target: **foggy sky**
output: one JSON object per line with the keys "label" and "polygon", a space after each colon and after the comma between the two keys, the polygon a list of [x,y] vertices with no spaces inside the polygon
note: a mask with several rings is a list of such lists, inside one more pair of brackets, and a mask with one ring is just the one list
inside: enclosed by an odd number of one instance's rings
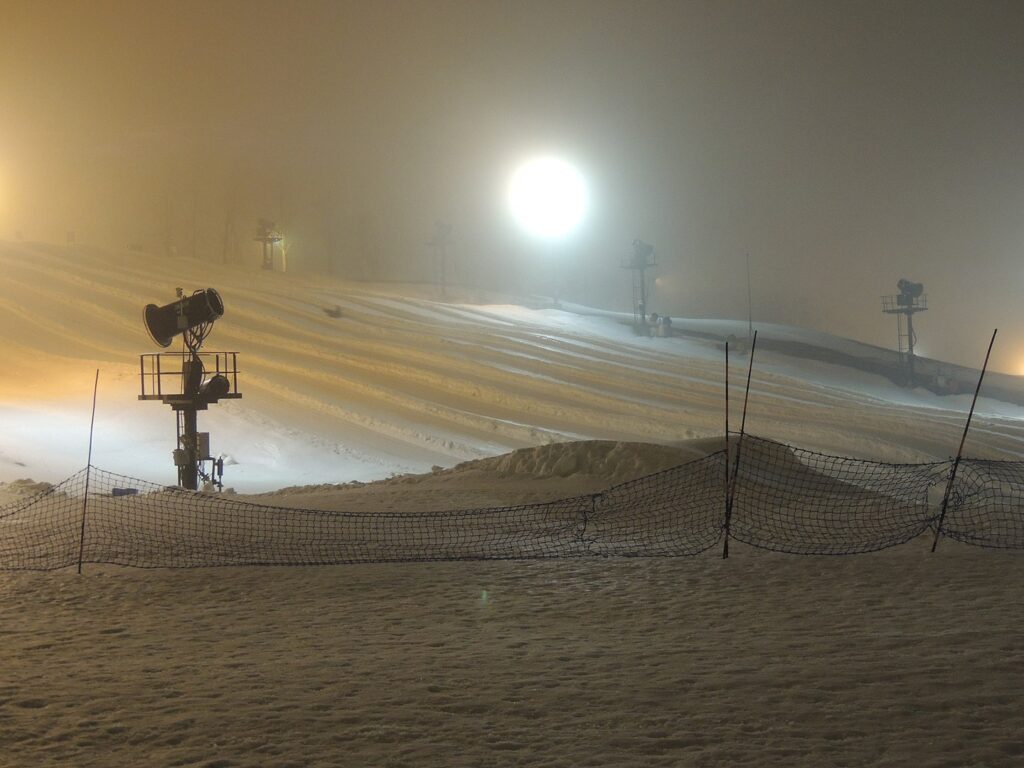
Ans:
{"label": "foggy sky", "polygon": [[[629,275],[618,266],[636,236],[656,245],[661,263],[653,310],[688,316],[746,317],[745,253],[751,253],[754,319],[803,325],[895,347],[895,320],[880,312],[879,299],[903,276],[925,283],[931,309],[916,320],[921,354],[979,366],[992,328],[1001,327],[994,367],[1024,374],[1022,291],[1024,277],[1024,3],[710,2],[24,2],[0,0],[0,238],[63,241],[69,230],[83,243],[123,249],[130,242],[157,253],[172,243],[178,255],[255,262],[254,223],[261,214],[277,220],[290,238],[289,269],[357,278],[419,280],[435,276],[427,241],[436,218],[452,223],[454,280],[545,292],[552,258],[565,266],[569,298],[622,310],[630,307]],[[591,185],[591,212],[578,234],[558,247],[537,245],[515,229],[504,209],[504,183],[516,161],[536,151],[556,152],[578,164]]]}

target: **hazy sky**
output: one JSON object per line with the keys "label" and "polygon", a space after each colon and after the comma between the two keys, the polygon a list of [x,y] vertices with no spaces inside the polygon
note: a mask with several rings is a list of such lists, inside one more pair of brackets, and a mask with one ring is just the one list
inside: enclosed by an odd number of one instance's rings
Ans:
{"label": "hazy sky", "polygon": [[[916,321],[922,354],[979,365],[992,327],[1001,327],[995,366],[1024,374],[1024,3],[1020,2],[440,2],[0,2],[0,238],[63,240],[68,230],[86,243],[157,250],[172,240],[178,252],[220,259],[226,236],[250,257],[256,216],[277,218],[292,241],[290,267],[360,277],[426,279],[434,273],[425,241],[438,217],[453,223],[456,279],[541,288],[554,258],[576,284],[566,295],[606,306],[629,307],[629,275],[617,267],[635,236],[655,243],[661,258],[659,289],[651,309],[682,315],[746,316],[745,252],[751,253],[755,318],[797,323],[889,346],[895,345],[895,321],[880,312],[879,300],[903,276],[925,283],[931,309]],[[516,161],[536,151],[555,151],[577,163],[591,184],[591,213],[577,236],[558,247],[541,247],[516,232],[503,207],[503,184]]]}

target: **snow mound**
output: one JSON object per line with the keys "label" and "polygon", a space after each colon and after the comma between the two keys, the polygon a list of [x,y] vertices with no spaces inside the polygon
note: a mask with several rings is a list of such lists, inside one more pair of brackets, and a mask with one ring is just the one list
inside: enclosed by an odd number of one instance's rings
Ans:
{"label": "snow mound", "polygon": [[529,477],[533,479],[565,478],[581,475],[602,477],[609,485],[657,472],[694,459],[713,451],[699,452],[684,444],[674,446],[634,442],[606,441],[579,441],[581,442],[558,443],[519,449],[507,454],[458,465],[454,471],[471,469],[491,473],[501,478]]}
{"label": "snow mound", "polygon": [[14,496],[27,496],[36,495],[51,490],[53,485],[47,482],[38,482],[31,479],[24,479],[24,478],[5,483],[0,483],[0,494]]}
{"label": "snow mound", "polygon": [[0,508],[13,503],[17,503],[27,498],[52,490],[53,485],[46,482],[39,482],[24,478],[6,482],[0,482]]}

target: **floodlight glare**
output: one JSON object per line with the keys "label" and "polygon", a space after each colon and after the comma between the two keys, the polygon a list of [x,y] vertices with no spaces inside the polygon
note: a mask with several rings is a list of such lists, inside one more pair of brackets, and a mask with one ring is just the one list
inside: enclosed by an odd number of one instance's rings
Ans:
{"label": "floodlight glare", "polygon": [[146,329],[153,340],[162,347],[168,347],[172,342],[174,336],[206,323],[211,323],[224,315],[223,302],[218,292],[212,288],[208,288],[160,307],[154,304],[148,304],[144,310],[144,318]]}
{"label": "floodlight glare", "polygon": [[541,238],[558,239],[568,234],[578,226],[586,211],[588,199],[586,187],[582,176],[577,169],[563,160],[553,157],[540,157],[527,162],[516,170],[510,181],[508,189],[508,203],[513,217],[530,234]]}

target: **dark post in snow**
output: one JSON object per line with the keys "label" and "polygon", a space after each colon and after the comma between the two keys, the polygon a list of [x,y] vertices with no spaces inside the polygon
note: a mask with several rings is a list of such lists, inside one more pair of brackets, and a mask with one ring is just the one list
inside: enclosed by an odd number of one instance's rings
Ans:
{"label": "dark post in snow", "polygon": [[722,556],[727,558],[728,541],[728,531],[730,520],[730,505],[729,501],[730,481],[729,404],[729,344],[726,340],[725,345],[725,452],[724,494],[725,512],[723,529],[726,538],[725,551]]}
{"label": "dark post in snow", "polygon": [[940,515],[936,527],[935,535],[931,551],[935,553],[948,507],[948,502],[962,456],[964,446],[987,367],[990,355],[998,329],[994,329],[985,358],[962,435],[958,450],[948,480],[941,507]]}
{"label": "dark post in snow", "polygon": [[749,395],[754,354],[757,337],[757,331],[755,331],[752,339],[741,421],[741,428],[738,437],[731,481],[728,488],[726,506],[725,532],[723,548],[723,559],[728,558],[729,548],[729,540],[731,533],[731,520],[736,486],[738,475],[742,442],[745,432],[745,424]]}
{"label": "dark post in snow", "polygon": [[80,530],[80,543],[77,568],[78,575],[82,573],[84,553],[84,546],[88,500],[91,471],[91,459],[98,387],[99,369],[97,369],[95,375],[89,436],[85,483],[84,488],[82,516]]}

